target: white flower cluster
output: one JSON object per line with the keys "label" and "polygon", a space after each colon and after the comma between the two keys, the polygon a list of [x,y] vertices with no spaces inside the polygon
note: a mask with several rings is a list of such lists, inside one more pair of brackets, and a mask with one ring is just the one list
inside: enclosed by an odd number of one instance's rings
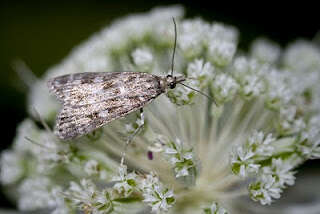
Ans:
{"label": "white flower cluster", "polygon": [[260,201],[261,205],[269,204],[275,199],[280,198],[280,194],[282,193],[283,189],[289,185],[293,185],[295,180],[295,175],[294,177],[295,172],[291,170],[296,166],[291,162],[290,158],[284,161],[280,158],[277,159],[273,158],[270,166],[265,166],[261,168],[261,172],[258,176],[256,182],[250,184],[249,187],[251,198],[256,201]]}
{"label": "white flower cluster", "polygon": [[268,68],[264,65],[259,63],[254,59],[248,59],[242,56],[235,59],[233,65],[232,72],[237,82],[240,86],[239,90],[240,94],[244,96],[247,100],[253,97],[256,97],[264,93],[266,87],[262,77],[262,75],[265,71]]}
{"label": "white flower cluster", "polygon": [[301,136],[298,141],[300,142],[297,146],[298,151],[299,151],[304,158],[309,159],[313,159],[320,158],[320,115],[316,115],[311,118],[310,119],[308,126],[305,131],[302,132]]}
{"label": "white flower cluster", "polygon": [[306,127],[306,125],[302,117],[299,117],[297,114],[297,107],[292,105],[291,106],[287,106],[283,108],[280,108],[279,125],[278,132],[281,134],[286,135],[290,134],[299,133],[303,131]]}
{"label": "white flower cluster", "polygon": [[[275,199],[279,198],[284,188],[294,184],[295,177],[295,173],[294,169],[306,160],[319,157],[319,140],[318,140],[320,128],[314,122],[318,116],[309,117],[307,111],[312,108],[308,107],[305,103],[310,101],[309,93],[317,94],[314,90],[314,79],[319,79],[318,76],[320,69],[319,63],[314,61],[320,60],[320,52],[307,42],[299,42],[289,47],[284,56],[284,67],[271,65],[279,60],[275,59],[280,53],[279,47],[265,40],[258,40],[253,45],[251,54],[257,61],[252,59],[249,61],[243,57],[237,58],[234,62],[233,73],[239,84],[243,94],[246,95],[242,78],[247,76],[248,71],[257,76],[261,84],[259,87],[253,86],[260,96],[265,97],[266,106],[277,116],[274,120],[275,128],[274,138],[271,138],[271,134],[267,135],[265,143],[261,143],[264,136],[262,133],[254,133],[244,144],[234,148],[231,159],[232,169],[233,173],[243,178],[250,177],[255,177],[257,180],[249,185],[250,196],[253,200],[258,201],[263,205],[269,204]],[[313,109],[314,113],[318,114],[319,109],[315,110]],[[251,80],[251,85],[255,85],[255,81]],[[255,140],[258,144],[252,144]],[[312,77],[309,79],[305,76]],[[307,71],[310,75],[306,75]]]}
{"label": "white flower cluster", "polygon": [[119,170],[119,174],[118,176],[114,176],[112,180],[113,181],[118,182],[114,185],[114,189],[117,190],[118,193],[124,195],[124,197],[127,197],[133,192],[137,185],[136,180],[137,180],[137,176],[135,172],[127,173],[127,166],[125,165],[120,165]]}
{"label": "white flower cluster", "polygon": [[211,62],[215,65],[219,66],[224,66],[228,65],[231,61],[236,51],[237,43],[238,32],[234,28],[218,23],[209,24],[199,19],[194,20],[187,20],[181,23],[181,31],[179,31],[179,37],[178,44],[182,51],[184,56],[188,58],[195,58],[201,56],[202,52],[207,49],[206,55]]}
{"label": "white flower cluster", "polygon": [[286,105],[292,100],[294,96],[293,92],[290,87],[290,86],[287,81],[288,74],[283,71],[274,68],[267,74],[266,72],[265,76],[268,83],[267,98],[267,102],[268,106],[272,109],[279,109],[281,106]]}
{"label": "white flower cluster", "polygon": [[71,182],[69,189],[63,192],[64,198],[72,202],[70,203],[86,213],[104,214],[112,212],[114,208],[113,201],[111,197],[111,193],[107,189],[99,190],[94,183],[90,180],[82,179],[79,184],[75,182]]}
{"label": "white flower cluster", "polygon": [[218,103],[223,103],[232,100],[236,94],[238,90],[239,86],[237,82],[235,81],[233,77],[225,73],[218,73],[220,74],[216,74],[212,83],[212,92],[214,95]]}
{"label": "white flower cluster", "polygon": [[229,64],[231,62],[236,51],[238,34],[236,30],[234,28],[225,26],[225,25],[217,23],[216,23],[209,27],[210,28],[207,34],[208,48],[208,59],[212,61],[215,65],[220,66],[225,66]]}
{"label": "white flower cluster", "polygon": [[231,157],[232,171],[237,175],[243,178],[250,177],[256,177],[256,181],[250,184],[249,187],[251,198],[256,201],[260,201],[261,205],[270,204],[275,199],[279,198],[284,188],[285,188],[289,185],[293,185],[295,178],[293,169],[301,164],[302,158],[295,154],[292,139],[280,139],[273,138],[271,134],[265,135],[261,132],[255,131],[248,139],[244,145],[236,147]]}
{"label": "white flower cluster", "polygon": [[180,24],[178,46],[182,51],[185,56],[189,58],[194,58],[200,55],[202,52],[206,44],[206,38],[203,36],[205,35],[209,32],[210,26],[206,23],[200,19],[197,19],[193,20],[186,20]]}
{"label": "white flower cluster", "polygon": [[[283,49],[267,39],[256,39],[248,52],[237,50],[238,32],[232,27],[219,23],[209,23],[200,18],[184,20],[182,7],[175,7],[155,9],[146,14],[133,15],[117,21],[93,36],[85,43],[77,47],[61,63],[47,71],[43,78],[34,83],[30,91],[28,107],[31,115],[43,122],[39,124],[30,119],[24,120],[17,129],[17,134],[12,147],[2,152],[0,160],[0,180],[9,196],[15,200],[21,212],[74,213],[144,213],[150,211],[158,213],[168,212],[177,213],[227,213],[220,203],[231,213],[245,213],[250,208],[241,196],[246,195],[263,204],[269,204],[280,197],[285,188],[294,184],[296,168],[309,159],[320,158],[320,56],[320,49],[311,42],[300,40]],[[172,17],[176,19],[178,36],[173,75],[182,75],[187,79],[182,83],[215,98],[217,106],[194,90],[179,84],[173,89],[168,89],[166,96],[160,96],[145,108],[146,124],[142,115],[131,114],[122,119],[115,120],[87,135],[65,142],[58,140],[50,130],[54,125],[59,108],[57,100],[50,96],[45,86],[49,78],[72,73],[126,71],[145,72],[164,77],[170,72],[175,33],[172,23]],[[125,137],[133,135],[141,127],[143,131],[135,136],[127,148]],[[202,205],[219,201],[204,209]],[[231,152],[231,162],[227,159]]]}
{"label": "white flower cluster", "polygon": [[161,135],[157,137],[155,144],[160,146],[161,147],[157,150],[153,150],[158,152],[161,151],[164,155],[165,157],[173,168],[175,173],[176,178],[184,176],[195,176],[195,170],[196,166],[194,153],[192,148],[184,148],[183,142],[179,139],[174,140],[176,141],[172,141],[165,137],[166,136],[161,136]]}
{"label": "white flower cluster", "polygon": [[269,40],[264,38],[261,38],[254,41],[251,48],[251,56],[252,56],[258,60],[263,63],[276,63],[278,60],[281,53],[281,50],[279,45]]}
{"label": "white flower cluster", "polygon": [[271,134],[265,136],[263,132],[255,131],[248,139],[244,145],[242,146],[235,147],[232,156],[231,163],[232,167],[232,171],[236,174],[242,177],[246,177],[252,173],[257,173],[261,165],[258,163],[262,160],[264,160],[272,155],[274,148],[272,144],[275,140]]}
{"label": "white flower cluster", "polygon": [[2,152],[1,157],[0,164],[1,162],[1,167],[0,178],[2,183],[6,185],[8,184],[17,182],[23,175],[24,173],[24,164],[23,159],[19,154],[14,151],[8,150],[6,150]]}
{"label": "white flower cluster", "polygon": [[142,72],[147,72],[152,70],[153,60],[153,56],[150,50],[146,49],[136,48],[132,53],[132,55],[133,61],[136,66],[137,67],[132,69],[134,70],[138,70]]}
{"label": "white flower cluster", "polygon": [[[175,201],[173,191],[167,188],[160,182],[158,177],[154,174],[138,175],[135,172],[127,173],[127,166],[122,164],[119,168],[119,175],[113,177],[109,186],[100,189],[91,179],[82,179],[79,184],[75,182],[71,181],[68,189],[61,193],[67,201],[68,201],[74,206],[87,213],[102,214],[117,212],[124,212],[128,209],[132,209],[137,210],[133,207],[130,207],[130,202],[121,201],[121,199],[130,199],[136,200],[142,197],[145,204],[149,205],[154,213],[160,213],[168,211],[169,208],[172,207]],[[129,207],[124,209],[126,202]]]}
{"label": "white flower cluster", "polygon": [[214,68],[210,62],[206,62],[202,59],[195,59],[195,60],[188,64],[187,71],[187,76],[192,79],[196,81],[197,81],[198,88],[203,89],[207,87],[211,82],[213,78],[214,72]]}
{"label": "white flower cluster", "polygon": [[142,200],[150,206],[151,206],[153,212],[157,213],[166,212],[174,205],[175,201],[173,191],[165,187],[164,186],[154,174],[148,174],[141,184],[140,187],[143,193],[144,200]]}
{"label": "white flower cluster", "polygon": [[255,131],[248,139],[244,146],[236,147],[234,152],[232,154],[232,158],[231,162],[232,166],[232,171],[243,178],[253,176],[257,178],[257,182],[249,184],[249,188],[252,199],[259,201],[263,204],[269,204],[272,202],[272,198],[279,198],[283,188],[284,188],[288,185],[293,185],[295,180],[293,169],[300,163],[296,161],[298,158],[293,154],[288,157],[273,158],[275,157],[282,153],[288,152],[292,146],[290,143],[286,143],[275,138],[274,139],[270,133],[266,136],[261,132]]}
{"label": "white flower cluster", "polygon": [[23,181],[18,190],[20,199],[18,205],[20,210],[30,211],[38,209],[44,209],[48,208],[53,209],[52,214],[68,213],[72,212],[72,208],[71,208],[65,203],[61,194],[62,190],[60,186],[55,185],[49,178],[42,176],[43,177],[38,177],[30,178]]}

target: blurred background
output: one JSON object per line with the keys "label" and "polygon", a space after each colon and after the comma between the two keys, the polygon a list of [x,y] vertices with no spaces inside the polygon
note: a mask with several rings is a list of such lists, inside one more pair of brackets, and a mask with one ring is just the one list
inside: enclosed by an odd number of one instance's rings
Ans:
{"label": "blurred background", "polygon": [[[180,4],[180,1],[159,0],[141,1],[127,1],[90,0],[82,1],[78,0],[58,1],[11,1],[1,0],[0,5],[0,82],[1,144],[0,149],[1,151],[9,147],[14,137],[17,124],[27,117],[26,106],[26,99],[27,89],[12,68],[12,62],[16,59],[21,59],[26,63],[36,76],[40,77],[48,68],[60,62],[70,51],[73,47],[85,40],[93,33],[99,30],[117,18],[129,14],[148,11],[153,7]],[[282,5],[268,1],[260,1],[250,5],[242,3],[238,5],[229,1],[224,4],[220,2],[213,1],[207,2],[198,0],[196,1],[182,1],[186,11],[186,17],[190,18],[200,16],[208,21],[217,21],[234,26],[240,30],[240,48],[246,50],[251,42],[256,38],[262,35],[284,46],[298,38],[313,39],[320,28],[320,24],[316,5],[292,5]],[[0,191],[0,207],[15,207],[6,199]],[[320,162],[314,161],[303,167],[314,168]]]}

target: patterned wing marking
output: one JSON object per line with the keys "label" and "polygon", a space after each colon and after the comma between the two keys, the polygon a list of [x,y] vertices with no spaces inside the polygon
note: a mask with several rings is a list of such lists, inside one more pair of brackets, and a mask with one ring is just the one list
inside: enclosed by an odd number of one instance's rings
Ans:
{"label": "patterned wing marking", "polygon": [[[57,118],[55,133],[62,139],[70,139],[90,132],[104,125],[111,121],[124,116],[142,107],[164,92],[159,83],[159,77],[150,74],[131,72],[123,72],[121,73],[108,73],[104,76],[105,73],[92,73],[101,79],[109,84],[109,88],[102,86],[103,81],[87,80],[87,73],[79,74],[75,74],[73,78],[66,76],[58,77],[48,83],[52,90],[63,103],[63,107]],[[78,85],[87,84],[86,87],[94,85],[98,87],[91,87],[89,91]],[[77,93],[86,98],[79,99],[73,95]],[[71,89],[75,93],[71,95],[68,93]],[[109,78],[114,78],[112,82]],[[109,92],[111,91],[118,91],[116,92]]]}
{"label": "patterned wing marking", "polygon": [[[48,86],[51,92],[53,92],[61,102],[65,105],[69,105],[73,106],[77,105],[81,106],[82,105],[92,104],[113,98],[115,98],[129,94],[133,94],[138,95],[139,90],[142,84],[146,88],[152,88],[154,83],[155,79],[160,77],[158,77],[150,74],[137,72],[104,72],[100,73],[82,73],[66,75],[59,77],[53,79],[48,82]],[[145,93],[149,93],[149,91],[144,91]]]}

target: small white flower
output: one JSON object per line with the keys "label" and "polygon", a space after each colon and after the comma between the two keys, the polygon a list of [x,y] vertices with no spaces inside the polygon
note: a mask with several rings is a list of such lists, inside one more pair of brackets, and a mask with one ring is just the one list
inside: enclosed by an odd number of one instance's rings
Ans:
{"label": "small white flower", "polygon": [[274,158],[273,160],[272,158],[272,162],[271,166],[269,166],[262,168],[263,174],[270,174],[277,178],[277,180],[279,187],[284,187],[287,185],[293,185],[295,180],[295,175],[294,177],[295,172],[291,170],[296,166],[291,163],[290,164],[290,159],[286,161],[284,161],[280,158]]}
{"label": "small white flower", "polygon": [[24,167],[23,162],[23,158],[22,154],[19,153],[14,151],[8,150],[6,150],[1,152],[0,167],[1,170],[0,175],[0,179],[3,184],[8,185],[6,184],[11,184],[19,180],[23,175],[25,170]]}
{"label": "small white flower", "polygon": [[310,72],[315,70],[319,71],[320,65],[320,50],[310,42],[302,40],[300,40],[290,45],[284,55],[284,60],[283,60],[286,66],[295,71],[301,73],[305,75],[306,72]]}
{"label": "small white flower", "polygon": [[156,185],[160,182],[159,179],[154,172],[149,173],[151,174],[146,174],[144,179],[140,180],[142,181],[138,183],[139,185],[139,187],[142,191],[147,190],[151,188],[155,185]]}
{"label": "small white flower", "polygon": [[151,188],[145,189],[143,193],[144,200],[143,201],[148,204],[152,208],[152,212],[159,213],[168,211],[168,209],[172,207],[175,201],[173,191],[166,188],[160,183],[155,183],[157,184],[153,184]]}
{"label": "small white flower", "polygon": [[238,147],[234,149],[234,150],[231,154],[231,162],[233,174],[234,173],[242,178],[246,178],[245,177],[252,173],[257,173],[260,167],[260,165],[253,162],[255,161],[251,158],[255,155],[250,149],[251,148]]}
{"label": "small white flower", "polygon": [[268,101],[269,107],[273,108],[274,109],[279,109],[280,107],[281,106],[286,105],[293,99],[294,95],[293,87],[296,87],[296,85],[290,86],[287,80],[289,75],[286,71],[282,70],[278,70],[274,68],[272,68],[269,72],[265,72],[264,75],[267,81],[267,87],[268,89],[266,93],[268,97]]}
{"label": "small white flower", "polygon": [[171,141],[160,136],[157,138],[162,140],[163,146],[163,152],[165,156],[173,167],[175,172],[175,177],[179,178],[178,177],[191,175],[193,176],[189,171],[196,166],[195,161],[194,153],[193,153],[192,149],[185,149],[183,146],[183,142],[179,139],[174,140],[176,141]]}
{"label": "small white flower", "polygon": [[242,56],[236,58],[232,66],[232,71],[235,78],[240,86],[240,91],[241,93],[246,99],[259,96],[265,92],[266,88],[265,82],[263,78],[263,73],[268,72],[268,68],[266,65],[262,65],[257,62],[257,60],[253,59],[248,59]]}
{"label": "small white flower", "polygon": [[209,45],[209,50],[208,54],[210,58],[213,62],[214,63],[219,66],[225,66],[231,62],[232,58],[235,53],[236,49],[236,45],[237,44],[224,41],[218,41],[211,41]]}
{"label": "small white flower", "polygon": [[70,207],[66,204],[62,195],[62,188],[59,186],[57,186],[52,188],[51,193],[52,194],[54,199],[55,199],[56,205],[56,206],[51,213],[52,214],[68,214],[73,211]]}
{"label": "small white flower", "polygon": [[254,148],[253,151],[256,154],[254,155],[265,156],[271,156],[273,151],[274,151],[274,147],[271,145],[276,139],[272,137],[272,134],[269,134],[265,136],[263,132],[259,132],[255,130],[248,140],[248,146]]}
{"label": "small white flower", "polygon": [[187,75],[189,78],[193,78],[197,80],[199,83],[199,88],[203,88],[207,86],[212,79],[213,78],[214,70],[213,66],[208,62],[204,62],[204,60],[202,59],[195,59],[195,60],[188,64],[187,71]]}
{"label": "small white flower", "polygon": [[232,171],[237,175],[243,178],[250,174],[254,173],[257,174],[261,166],[260,161],[268,159],[272,154],[274,150],[272,143],[275,142],[275,138],[272,137],[272,133],[265,136],[263,132],[259,132],[255,130],[250,136],[245,144],[241,146],[236,147],[231,154],[231,159]]}
{"label": "small white flower", "polygon": [[88,175],[93,176],[97,176],[101,179],[106,179],[107,175],[107,173],[96,160],[91,159],[87,161],[84,166],[84,170]]}
{"label": "small white flower", "polygon": [[254,41],[251,47],[251,55],[259,60],[259,61],[269,63],[274,63],[278,61],[281,51],[280,46],[267,39],[262,38]]}
{"label": "small white flower", "polygon": [[141,70],[139,71],[146,71],[146,72],[150,70],[153,62],[153,56],[150,50],[149,50],[145,48],[137,48],[132,52],[132,56],[134,64]]}
{"label": "small white flower", "polygon": [[220,74],[216,74],[213,81],[211,85],[212,87],[213,92],[215,99],[219,102],[217,103],[222,103],[230,100],[234,97],[238,90],[238,86],[239,87],[235,80],[230,76],[224,73],[218,73]]}
{"label": "small white flower", "polygon": [[86,179],[82,179],[79,186],[79,184],[75,182],[70,182],[70,186],[68,190],[67,190],[62,193],[66,199],[70,200],[72,204],[73,204],[81,210],[85,212],[92,213],[102,214],[111,212],[113,208],[113,202],[111,199],[110,193],[106,190],[99,191],[94,183],[90,180]]}
{"label": "small white flower", "polygon": [[27,137],[30,139],[34,140],[39,138],[40,134],[40,132],[33,121],[30,119],[24,119],[26,120],[22,121],[17,128],[17,134],[14,140],[13,146],[16,151],[22,153],[27,152],[33,153],[32,151],[37,148],[38,148],[38,146],[28,141],[26,138]]}
{"label": "small white flower", "polygon": [[225,66],[231,62],[236,50],[237,44],[237,34],[236,30],[230,27],[220,24],[217,23],[212,25],[207,35],[208,35],[208,56],[209,58],[215,65],[220,66]]}
{"label": "small white flower", "polygon": [[205,42],[206,37],[205,36],[209,30],[210,26],[206,23],[204,22],[200,19],[196,19],[192,20],[188,20],[181,22],[181,23],[179,27],[179,39],[177,42],[183,53],[186,57],[196,57],[200,54],[203,49]]}
{"label": "small white flower", "polygon": [[303,119],[298,117],[297,116],[296,111],[297,113],[297,109],[296,106],[292,105],[288,106],[287,106],[280,109],[280,120],[279,122],[280,128],[279,132],[282,133],[288,134],[291,133],[297,133],[303,131],[306,127],[306,125]]}
{"label": "small white flower", "polygon": [[270,175],[266,175],[268,176],[263,176],[254,184],[250,184],[249,189],[251,196],[252,200],[259,201],[262,205],[271,204],[272,201],[279,198],[282,191],[276,182],[274,177]]}
{"label": "small white flower", "polygon": [[253,74],[251,75],[246,75],[243,79],[241,83],[242,91],[244,95],[245,96],[249,98],[254,97],[256,97],[264,92],[265,88],[265,84],[264,83],[259,76]]}
{"label": "small white flower", "polygon": [[50,207],[48,208],[53,208],[57,206],[55,197],[51,192],[54,187],[55,187],[53,183],[46,177],[42,176],[44,177],[36,177],[27,179],[23,181],[19,187],[19,199],[18,203],[19,209],[26,211],[28,210],[43,209]]}
{"label": "small white flower", "polygon": [[127,171],[127,166],[125,165],[120,165],[119,169],[119,173],[118,176],[114,176],[112,179],[112,181],[116,181],[117,182],[113,187],[119,194],[123,194],[125,198],[126,197],[127,197],[133,192],[137,185],[136,182],[137,177],[136,173],[132,172],[128,174]]}
{"label": "small white flower", "polygon": [[305,131],[303,131],[299,140],[299,144],[297,146],[298,149],[304,157],[308,159],[308,158],[312,159],[316,158],[320,158],[320,139],[319,141],[320,133],[320,115],[316,115],[311,118]]}

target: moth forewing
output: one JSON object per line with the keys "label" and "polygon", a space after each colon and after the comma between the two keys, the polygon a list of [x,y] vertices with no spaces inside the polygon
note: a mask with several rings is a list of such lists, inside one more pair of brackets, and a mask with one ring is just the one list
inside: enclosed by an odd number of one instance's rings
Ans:
{"label": "moth forewing", "polygon": [[48,86],[51,92],[55,94],[57,98],[61,101],[63,106],[61,111],[57,116],[55,132],[60,139],[71,139],[88,133],[114,120],[124,116],[143,107],[165,91],[168,86],[167,78],[163,78],[155,75],[139,72],[102,72],[100,73],[79,73],[60,76],[48,81]]}

